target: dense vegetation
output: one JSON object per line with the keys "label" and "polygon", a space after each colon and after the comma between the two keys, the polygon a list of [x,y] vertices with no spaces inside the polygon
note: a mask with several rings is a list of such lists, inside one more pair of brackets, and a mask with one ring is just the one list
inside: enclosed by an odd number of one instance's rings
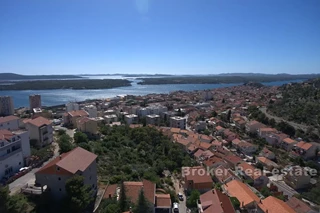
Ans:
{"label": "dense vegetation", "polygon": [[80,76],[72,75],[21,75],[13,73],[0,73],[0,79],[1,81],[14,80],[31,80],[40,79],[62,79],[77,78],[81,78]]}
{"label": "dense vegetation", "polygon": [[209,84],[230,83],[238,83],[259,82],[263,82],[282,81],[280,80],[286,81],[312,78],[317,75],[288,75],[284,74],[274,75],[248,75],[234,74],[232,75],[225,75],[193,76],[177,76],[173,77],[153,78],[139,78],[144,81],[138,83],[143,85],[164,84]]}
{"label": "dense vegetation", "polygon": [[305,83],[298,83],[290,85],[285,85],[280,88],[283,98],[280,100],[270,104],[268,107],[269,112],[275,115],[294,122],[315,126],[313,127],[319,127],[320,115],[320,91],[319,89],[320,79],[316,79]]}
{"label": "dense vegetation", "polygon": [[132,129],[127,126],[120,126],[110,127],[106,126],[101,129],[102,134],[106,136],[101,141],[89,142],[91,148],[98,156],[98,162],[99,174],[104,182],[117,183],[121,182],[122,180],[131,181],[141,180],[142,178],[150,180],[160,185],[160,181],[159,177],[162,176],[162,172],[166,169],[172,172],[180,170],[182,166],[190,166],[193,162],[189,156],[182,149],[178,144],[173,143],[165,136],[155,128],[147,127],[136,128]]}
{"label": "dense vegetation", "polygon": [[4,187],[0,185],[0,212],[3,213],[21,213],[28,212],[29,207],[30,207],[26,199],[23,195],[17,194],[19,195],[14,195],[10,196],[8,186]]}
{"label": "dense vegetation", "polygon": [[128,80],[120,79],[92,79],[88,80],[88,79],[84,80],[81,79],[77,80],[49,80],[25,81],[18,82],[8,85],[0,85],[0,90],[39,90],[62,89],[105,89],[124,86],[129,86],[131,85],[129,81]]}

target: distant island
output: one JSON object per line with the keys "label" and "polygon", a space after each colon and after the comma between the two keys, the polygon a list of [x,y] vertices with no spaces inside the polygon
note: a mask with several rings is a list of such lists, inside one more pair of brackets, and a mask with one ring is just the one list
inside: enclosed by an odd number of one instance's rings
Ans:
{"label": "distant island", "polygon": [[61,89],[72,89],[76,90],[87,89],[106,89],[125,86],[129,86],[131,85],[130,81],[123,79],[101,79],[103,80],[97,79],[81,79],[77,80],[48,80],[36,81],[32,81],[32,83],[27,81],[21,81],[7,85],[1,85],[0,83],[0,91],[3,90],[40,90]]}
{"label": "distant island", "polygon": [[71,79],[82,78],[81,76],[73,75],[21,75],[13,73],[0,73],[0,82],[3,81],[7,81],[24,80],[36,80],[53,79]]}
{"label": "distant island", "polygon": [[279,74],[275,75],[263,74],[253,74],[255,73],[249,74],[240,73],[238,74],[227,74],[211,75],[207,75],[199,76],[201,75],[189,76],[175,76],[159,78],[138,78],[143,81],[138,84],[145,85],[170,84],[212,84],[229,83],[233,83],[266,82],[280,81],[301,80],[306,80],[314,78],[320,77],[320,74],[311,74],[299,75]]}

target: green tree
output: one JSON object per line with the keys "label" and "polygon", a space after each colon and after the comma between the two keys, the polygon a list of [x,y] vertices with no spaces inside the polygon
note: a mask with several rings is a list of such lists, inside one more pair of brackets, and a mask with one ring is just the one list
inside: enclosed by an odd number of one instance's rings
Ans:
{"label": "green tree", "polygon": [[266,197],[270,196],[271,194],[269,188],[266,186],[264,186],[260,191],[263,196]]}
{"label": "green tree", "polygon": [[124,212],[128,210],[129,204],[128,200],[126,196],[126,191],[123,181],[122,181],[120,189],[119,205],[119,207],[121,212]]}
{"label": "green tree", "polygon": [[60,154],[65,153],[71,151],[74,147],[71,141],[72,141],[72,139],[69,135],[65,134],[66,135],[61,135],[58,139],[58,144],[60,149],[59,150]]}
{"label": "green tree", "polygon": [[154,211],[152,211],[150,203],[149,203],[144,194],[144,191],[142,190],[140,190],[138,201],[138,202],[133,212],[136,213],[151,213]]}
{"label": "green tree", "polygon": [[74,141],[76,144],[83,143],[87,143],[89,141],[87,135],[84,133],[80,132],[76,132],[74,135]]}
{"label": "green tree", "polygon": [[193,190],[191,193],[190,197],[187,200],[187,207],[189,208],[193,208],[197,207],[197,201],[200,197],[200,192],[197,190]]}
{"label": "green tree", "polygon": [[79,143],[78,146],[84,149],[86,149],[86,150],[91,152],[92,151],[91,146],[87,143],[81,142],[83,143]]}
{"label": "green tree", "polygon": [[210,130],[206,129],[204,130],[204,134],[209,136],[211,134]]}
{"label": "green tree", "polygon": [[90,205],[93,200],[93,193],[90,187],[92,186],[84,185],[84,177],[77,175],[73,177],[66,181],[66,186],[65,186],[67,194],[67,198],[69,205],[71,211],[77,213],[82,212]]}
{"label": "green tree", "polygon": [[58,129],[58,131],[57,132],[59,136],[66,134],[66,131],[63,129]]}
{"label": "green tree", "polygon": [[240,209],[240,201],[235,197],[230,197],[230,200],[233,206],[236,210],[239,209]]}
{"label": "green tree", "polygon": [[10,196],[9,193],[10,192],[8,186],[2,187],[4,186],[0,186],[0,212],[3,213],[22,213],[27,212],[28,207],[29,205],[26,198],[21,194]]}
{"label": "green tree", "polygon": [[212,117],[216,117],[218,115],[216,111],[212,111],[211,115]]}

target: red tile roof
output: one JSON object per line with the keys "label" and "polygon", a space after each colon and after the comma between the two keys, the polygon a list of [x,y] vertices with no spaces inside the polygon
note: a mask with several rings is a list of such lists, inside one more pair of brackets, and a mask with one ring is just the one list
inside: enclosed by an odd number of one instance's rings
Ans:
{"label": "red tile roof", "polygon": [[214,172],[215,172],[215,177],[222,183],[227,180],[229,180],[234,177],[236,177],[231,171],[227,169],[223,166],[222,165],[218,167],[217,167]]}
{"label": "red tile roof", "polygon": [[[199,166],[197,167],[185,167],[183,170],[183,174],[185,177],[187,181],[191,180],[195,183],[212,183],[213,181],[210,174],[204,167]],[[189,171],[189,173],[184,173],[187,171]]]}
{"label": "red tile roof", "polygon": [[313,145],[311,143],[307,143],[307,142],[302,141],[297,144],[295,145],[298,147],[304,150],[306,150],[310,149]]}
{"label": "red tile roof", "polygon": [[49,120],[43,117],[40,116],[34,119],[30,119],[25,122],[31,124],[38,127],[40,127],[46,125],[50,125],[52,122]]}
{"label": "red tile roof", "polygon": [[255,180],[262,176],[262,171],[251,165],[245,162],[242,163],[237,166],[246,174],[246,175],[250,177],[254,180]]}
{"label": "red tile roof", "polygon": [[235,197],[239,200],[241,208],[242,207],[243,207],[254,202],[259,202],[260,200],[256,194],[245,184],[238,180],[232,180],[232,181],[224,185],[224,187],[227,191],[227,192],[231,197]]}
{"label": "red tile roof", "polygon": [[156,207],[161,208],[161,207],[165,208],[169,208],[167,207],[171,208],[171,204],[172,206],[171,201],[170,194],[157,194],[155,195],[156,197]]}
{"label": "red tile roof", "polygon": [[11,139],[14,135],[14,134],[7,130],[0,130],[0,140],[11,140]]}
{"label": "red tile roof", "polygon": [[291,144],[297,142],[295,141],[290,138],[286,138],[282,140],[284,141],[282,142],[288,143],[286,144]]}
{"label": "red tile roof", "polygon": [[203,213],[224,213],[222,212],[229,213],[235,213],[235,211],[231,202],[228,196],[224,194],[218,190],[214,189],[209,191],[204,194],[203,193],[200,197],[201,206],[202,204]]}
{"label": "red tile roof", "polygon": [[116,184],[112,184],[114,185],[109,185],[106,189],[105,191],[104,198],[107,199],[111,197],[112,199],[116,193],[116,192],[118,185]]}
{"label": "red tile roof", "polygon": [[149,181],[145,180],[142,181],[144,182],[124,182],[124,184],[126,192],[127,197],[130,198],[133,203],[136,203],[138,200],[140,191],[143,190],[146,198],[148,201],[154,204],[155,204],[155,189],[156,185],[153,183]]}
{"label": "red tile roof", "polygon": [[18,117],[11,115],[10,116],[2,117],[0,117],[0,123],[3,123],[15,120],[19,120],[19,117]]}
{"label": "red tile roof", "polygon": [[82,172],[86,170],[91,163],[96,160],[97,157],[98,156],[80,147],[78,147],[67,153],[62,154],[61,157],[57,157],[49,163],[36,172],[36,173],[49,174],[56,174],[57,168],[59,168],[58,172],[59,171],[63,170],[67,174],[74,174],[78,171]]}
{"label": "red tile roof", "polygon": [[259,204],[260,210],[261,208],[264,212],[271,213],[295,213],[295,211],[283,201],[276,198],[272,196],[270,196],[265,199],[263,199]]}
{"label": "red tile roof", "polygon": [[289,199],[286,203],[288,206],[295,210],[296,213],[308,213],[313,210],[307,205],[307,204],[295,197],[293,197]]}

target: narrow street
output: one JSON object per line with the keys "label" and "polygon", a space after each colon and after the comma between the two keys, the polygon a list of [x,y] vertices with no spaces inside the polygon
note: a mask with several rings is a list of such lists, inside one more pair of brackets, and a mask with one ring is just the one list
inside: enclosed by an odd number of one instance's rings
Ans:
{"label": "narrow street", "polygon": [[174,186],[176,193],[176,194],[181,193],[183,194],[183,199],[184,197],[183,201],[179,201],[179,213],[187,213],[186,201],[186,197],[183,190],[183,187],[180,187],[180,185],[179,180],[173,177],[172,178],[174,185]]}
{"label": "narrow street", "polygon": [[[35,183],[35,173],[41,168],[35,168],[23,176],[17,179],[11,183],[9,185],[10,195],[12,195],[20,192],[21,188],[27,184],[29,184],[31,185]],[[49,161],[44,162],[43,166],[45,165],[58,156],[59,156],[59,148],[58,144],[54,142],[54,143],[51,144],[55,147],[53,157],[48,160]]]}

